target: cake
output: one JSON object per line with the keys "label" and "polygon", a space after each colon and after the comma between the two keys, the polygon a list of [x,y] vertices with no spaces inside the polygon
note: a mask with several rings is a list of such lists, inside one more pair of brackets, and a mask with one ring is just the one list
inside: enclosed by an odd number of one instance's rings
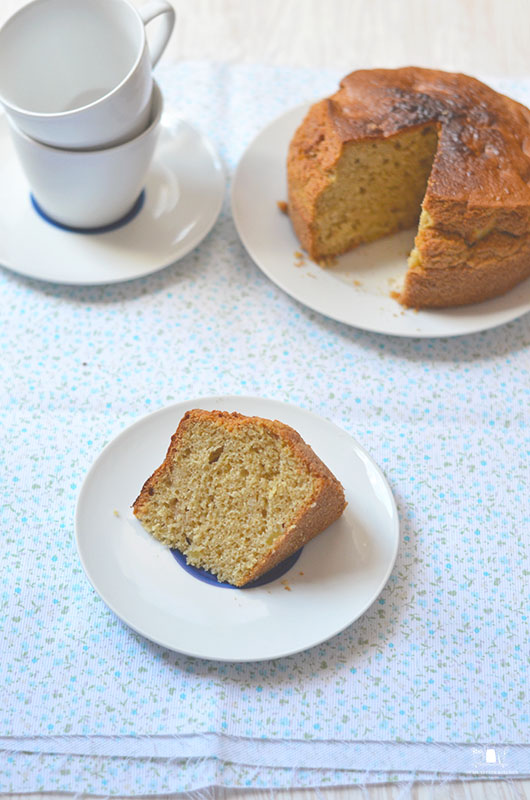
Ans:
{"label": "cake", "polygon": [[418,226],[415,242],[397,299],[405,306],[420,308],[455,306],[479,302],[502,294],[530,275],[530,113],[525,107],[467,75],[410,67],[356,71],[344,78],[336,94],[313,105],[290,142],[287,165],[289,217],[302,246],[313,260],[325,265],[336,256],[362,244],[409,227]]}
{"label": "cake", "polygon": [[346,505],[341,484],[294,429],[280,422],[228,412],[194,409],[185,414],[172,438],[164,462],[147,480],[133,506],[134,513],[148,532],[162,543],[183,553],[188,564],[211,571],[221,581],[242,586],[264,574],[296,551],[340,517]]}

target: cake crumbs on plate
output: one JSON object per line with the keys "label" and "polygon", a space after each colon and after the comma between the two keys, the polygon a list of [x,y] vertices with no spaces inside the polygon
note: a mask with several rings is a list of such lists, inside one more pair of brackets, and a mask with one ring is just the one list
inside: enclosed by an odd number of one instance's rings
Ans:
{"label": "cake crumbs on plate", "polygon": [[281,212],[282,213],[286,215],[288,214],[288,205],[286,201],[277,201],[277,206],[278,208]]}
{"label": "cake crumbs on plate", "polygon": [[296,267],[300,267],[305,266],[306,263],[304,254],[300,251],[299,252],[298,250],[294,252],[294,256],[295,260],[294,265]]}
{"label": "cake crumbs on plate", "polygon": [[115,517],[120,517],[120,515],[117,509],[114,509],[113,513]]}

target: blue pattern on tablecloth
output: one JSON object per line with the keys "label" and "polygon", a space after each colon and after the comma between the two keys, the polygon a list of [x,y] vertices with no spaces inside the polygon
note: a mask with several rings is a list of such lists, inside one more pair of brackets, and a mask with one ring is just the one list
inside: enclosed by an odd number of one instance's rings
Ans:
{"label": "blue pattern on tablecloth", "polygon": [[[175,265],[146,279],[115,286],[78,288],[48,285],[0,271],[3,322],[0,334],[2,389],[1,419],[3,532],[0,548],[0,737],[177,735],[211,733],[253,739],[284,739],[291,743],[339,741],[354,744],[362,741],[530,745],[528,699],[530,520],[528,490],[530,379],[530,315],[491,331],[457,339],[419,340],[384,337],[347,327],[306,309],[270,283],[244,252],[226,203],[218,223],[203,244]],[[262,395],[297,404],[331,419],[358,439],[384,470],[396,496],[401,520],[401,548],[390,581],[368,612],[340,635],[308,652],[273,662],[235,665],[205,662],[163,650],[132,632],[108,610],[84,578],[73,540],[73,514],[77,492],[89,466],[107,442],[139,416],[173,402],[214,394]],[[305,70],[189,63],[160,69],[157,74],[169,106],[209,135],[232,172],[247,143],[268,121],[293,105],[332,92],[339,75]],[[0,761],[0,789],[18,791],[25,757]],[[205,786],[200,763],[173,773],[172,787]],[[43,756],[42,787],[72,791],[70,778],[61,783]],[[501,81],[496,86],[530,104],[530,83]],[[107,761],[113,791],[125,785],[119,762]],[[233,769],[229,785],[246,785]],[[262,785],[296,785],[267,777]],[[516,770],[530,773],[526,754]],[[371,765],[358,764],[361,775]]]}

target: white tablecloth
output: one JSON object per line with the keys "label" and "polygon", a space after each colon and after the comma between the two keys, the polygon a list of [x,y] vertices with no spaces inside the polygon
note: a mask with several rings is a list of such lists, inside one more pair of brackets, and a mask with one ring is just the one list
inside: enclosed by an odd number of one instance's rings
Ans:
{"label": "white tablecloth", "polygon": [[[4,534],[1,547],[0,782],[1,790],[138,794],[182,791],[214,784],[241,788],[322,786],[406,780],[530,774],[527,672],[530,603],[527,589],[529,508],[527,495],[530,317],[526,316],[500,328],[472,336],[438,340],[399,339],[367,333],[332,321],[305,308],[273,285],[246,254],[235,231],[227,199],[217,226],[198,248],[176,264],[146,279],[102,288],[70,288],[27,280],[4,269],[0,275],[4,314],[1,335],[3,382],[2,418]],[[278,398],[315,411],[350,432],[382,466],[397,500],[401,523],[401,551],[387,587],[365,615],[340,635],[306,653],[270,663],[231,665],[197,660],[163,650],[130,631],[105,606],[82,574],[72,536],[75,499],[87,469],[106,442],[138,417],[174,401],[214,394],[242,394]],[[158,74],[168,105],[207,134],[220,151],[230,177],[245,147],[268,120],[300,101],[329,93],[340,76],[334,72],[207,63],[166,64]],[[526,82],[502,84],[521,99],[530,97]]]}

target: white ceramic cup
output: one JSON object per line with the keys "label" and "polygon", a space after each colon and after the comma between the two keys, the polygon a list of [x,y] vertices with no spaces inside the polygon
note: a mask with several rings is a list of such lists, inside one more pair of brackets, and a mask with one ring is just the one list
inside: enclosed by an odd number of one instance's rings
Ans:
{"label": "white ceramic cup", "polygon": [[163,105],[162,95],[157,84],[153,82],[151,117],[147,127],[140,135],[121,144],[109,148],[94,150],[69,150],[51,147],[29,137],[10,120],[12,139],[21,164],[30,185],[31,191],[40,209],[52,220],[64,226],[77,229],[92,229],[106,226],[124,218],[135,205],[141,193],[157,141]]}
{"label": "white ceramic cup", "polygon": [[[56,147],[85,149],[110,146],[133,138],[145,128],[149,120],[152,85],[152,67],[159,59],[170,37],[175,21],[175,11],[167,0],[152,0],[138,10],[126,0],[33,0],[10,18],[0,30],[0,102],[20,130],[37,140]],[[145,25],[159,15],[154,36],[148,46]]]}

